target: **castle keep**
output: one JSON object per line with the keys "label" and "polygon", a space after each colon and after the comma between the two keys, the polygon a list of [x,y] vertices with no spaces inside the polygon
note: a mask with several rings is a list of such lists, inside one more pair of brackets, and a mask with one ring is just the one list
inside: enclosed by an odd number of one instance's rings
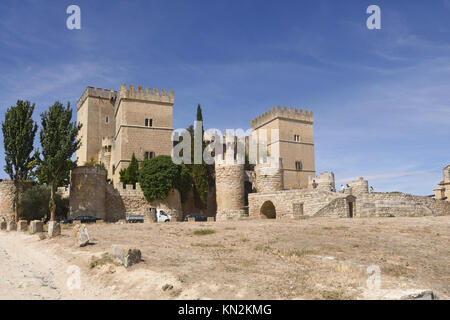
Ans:
{"label": "castle keep", "polygon": [[[281,159],[283,168],[283,177],[284,185],[287,189],[292,188],[307,187],[309,178],[315,176],[314,140],[313,135],[313,129],[314,117],[312,112],[278,106],[266,112],[251,121],[251,129],[256,132],[259,140],[263,130],[267,130],[268,154],[278,154]],[[273,129],[278,130],[278,137],[272,137]]]}
{"label": "castle keep", "polygon": [[78,122],[84,124],[80,133],[82,145],[77,154],[79,165],[91,161],[103,163],[107,169],[109,178],[116,184],[120,178],[119,174],[120,170],[126,168],[131,159],[133,152],[138,160],[143,160],[159,155],[170,155],[172,148],[171,136],[173,129],[173,115],[174,91],[146,88],[145,90],[140,86],[136,89],[131,84],[128,89],[123,83],[120,87],[119,92],[88,87],[82,95],[77,104],[77,112]]}

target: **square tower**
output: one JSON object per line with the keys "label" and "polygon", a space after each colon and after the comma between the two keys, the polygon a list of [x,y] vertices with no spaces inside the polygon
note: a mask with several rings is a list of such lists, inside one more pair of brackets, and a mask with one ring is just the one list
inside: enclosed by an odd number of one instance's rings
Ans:
{"label": "square tower", "polygon": [[[274,152],[274,148],[278,148],[279,154],[282,162],[284,186],[286,189],[295,188],[306,188],[310,177],[315,177],[315,162],[314,149],[313,126],[314,120],[313,113],[299,109],[289,108],[277,106],[261,115],[251,121],[251,129],[256,132],[258,137],[264,134],[262,130],[267,130],[267,148],[269,155]],[[272,137],[273,134],[272,129],[278,129],[278,137]]]}
{"label": "square tower", "polygon": [[122,83],[116,100],[114,116],[115,120],[115,133],[113,143],[111,158],[111,164],[109,177],[113,179],[114,184],[120,181],[120,170],[127,168],[131,159],[133,152],[139,161],[151,158],[160,155],[171,155],[173,144],[171,138],[173,127],[173,115],[174,91],[170,91],[169,93],[165,90],[146,88],[145,90],[140,86],[135,90],[134,86],[130,85],[128,90]]}
{"label": "square tower", "polygon": [[78,165],[83,165],[93,159],[96,163],[100,161],[99,154],[102,148],[102,139],[105,137],[113,137],[115,132],[114,111],[114,105],[116,100],[117,92],[111,90],[89,87],[87,87],[77,103],[77,121],[83,125],[79,134],[81,141],[81,147],[76,153],[78,160]]}

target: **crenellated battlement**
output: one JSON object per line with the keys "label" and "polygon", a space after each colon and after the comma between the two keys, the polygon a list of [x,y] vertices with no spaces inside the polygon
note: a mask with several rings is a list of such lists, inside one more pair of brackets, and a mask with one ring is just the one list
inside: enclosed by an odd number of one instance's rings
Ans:
{"label": "crenellated battlement", "polygon": [[160,102],[172,104],[174,103],[174,91],[170,90],[168,93],[166,89],[150,88],[145,88],[145,91],[142,86],[138,86],[137,89],[133,85],[129,85],[128,90],[125,84],[121,84],[119,91],[119,97],[118,101],[121,99],[130,99],[147,101],[156,102]]}
{"label": "crenellated battlement", "polygon": [[251,128],[254,129],[259,127],[272,120],[276,118],[280,118],[298,120],[311,123],[312,124],[314,120],[313,112],[300,109],[283,107],[278,106],[267,111],[260,115],[256,118],[251,121]]}
{"label": "crenellated battlement", "polygon": [[115,99],[117,96],[117,91],[110,90],[108,89],[96,88],[88,86],[85,90],[80,98],[77,103],[77,110],[79,109],[84,102],[88,97],[96,97],[110,100],[111,98]]}

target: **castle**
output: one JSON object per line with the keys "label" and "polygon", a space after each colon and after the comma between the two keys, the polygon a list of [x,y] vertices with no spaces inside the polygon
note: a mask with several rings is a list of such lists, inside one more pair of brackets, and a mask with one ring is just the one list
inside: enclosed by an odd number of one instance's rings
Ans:
{"label": "castle", "polygon": [[[241,219],[300,219],[317,216],[346,217],[450,215],[450,165],[443,169],[443,180],[434,191],[434,197],[417,196],[395,192],[368,192],[368,182],[362,178],[350,183],[345,192],[336,192],[334,173],[325,172],[316,177],[313,129],[314,117],[312,112],[278,106],[251,120],[251,136],[245,137],[246,148],[250,139],[258,141],[256,149],[258,161],[252,170],[236,160],[224,161],[224,154],[216,155],[215,170],[215,185],[209,188],[206,216],[215,216],[218,221]],[[175,221],[181,221],[186,214],[199,211],[195,207],[192,194],[187,204],[182,204],[178,190],[171,191],[167,199],[147,202],[139,185],[123,185],[120,181],[120,171],[129,165],[133,152],[139,162],[160,155],[172,155],[172,145],[174,92],[170,91],[121,85],[118,92],[87,87],[77,103],[77,121],[83,125],[80,132],[81,146],[77,153],[79,167],[72,171],[70,191],[58,190],[70,198],[69,216],[92,215],[108,221],[123,219],[128,214],[148,214],[152,207],[163,208],[171,213]],[[0,181],[0,215],[9,216],[13,214],[12,200],[15,188],[11,181]],[[105,169],[98,166],[84,166],[91,161],[104,164]],[[260,162],[259,158],[267,149],[268,162]],[[263,135],[267,139],[259,140]]]}
{"label": "castle", "polygon": [[[145,90],[140,86],[136,89],[131,84],[128,89],[122,84],[118,92],[99,88],[87,87],[77,104],[77,122],[83,124],[80,134],[81,140],[81,147],[77,152],[78,164],[82,165],[87,162],[92,161],[104,164],[108,172],[108,176],[115,185],[120,181],[119,171],[129,165],[133,152],[139,161],[145,160],[160,155],[171,155],[172,146],[174,91],[170,91],[147,88]],[[268,131],[269,150],[277,148],[284,167],[284,181],[286,186],[293,187],[306,187],[309,179],[315,175],[313,127],[314,118],[312,112],[289,108],[276,107],[268,111],[251,121],[251,128],[259,136],[264,129]],[[280,133],[276,140],[270,136],[271,129],[277,129]]]}
{"label": "castle", "polygon": [[[266,150],[272,161],[268,163],[258,162],[252,171],[245,170],[245,164],[224,162],[216,156],[215,170],[216,182],[212,192],[214,196],[208,203],[209,210],[219,221],[244,218],[293,219],[311,216],[356,217],[402,215],[433,215],[450,213],[450,203],[443,200],[450,189],[449,170],[444,172],[444,180],[436,190],[436,199],[397,193],[369,193],[367,181],[362,178],[353,182],[344,193],[336,192],[334,174],[326,172],[316,177],[313,128],[314,117],[312,112],[278,106],[251,120],[251,138],[257,139],[257,159]],[[77,154],[79,165],[92,160],[104,164],[108,172],[100,168],[90,169],[86,167],[76,168],[72,174],[72,185],[86,187],[71,189],[71,215],[100,212],[105,220],[114,220],[130,212],[146,212],[149,206],[164,206],[180,220],[184,214],[176,191],[165,203],[147,204],[139,187],[121,186],[119,172],[127,167],[134,152],[139,162],[159,155],[171,155],[172,145],[174,92],[162,90],[138,87],[121,85],[119,92],[88,87],[77,103],[78,122],[83,124],[81,134],[82,146]],[[105,182],[105,174],[113,181],[112,185]]]}

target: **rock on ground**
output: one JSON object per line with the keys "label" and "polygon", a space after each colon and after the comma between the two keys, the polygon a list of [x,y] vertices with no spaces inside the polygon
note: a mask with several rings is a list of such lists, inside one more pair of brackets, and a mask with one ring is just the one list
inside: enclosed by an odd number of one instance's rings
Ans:
{"label": "rock on ground", "polygon": [[74,235],[78,246],[83,247],[89,244],[90,239],[88,231],[86,225],[82,224],[83,225],[78,225],[74,227]]}
{"label": "rock on ground", "polygon": [[28,224],[26,220],[20,220],[17,225],[17,230],[20,231],[24,232],[27,231],[28,227]]}
{"label": "rock on ground", "polygon": [[57,236],[61,234],[61,227],[59,223],[55,221],[50,221],[48,225],[48,233],[49,237],[53,237]]}
{"label": "rock on ground", "polygon": [[109,253],[115,261],[127,267],[131,266],[131,265],[139,263],[141,260],[141,252],[139,249],[129,248],[119,245],[113,245]]}
{"label": "rock on ground", "polygon": [[35,221],[31,221],[29,230],[30,232],[30,234],[40,233],[43,232],[43,222],[38,220],[33,220]]}
{"label": "rock on ground", "polygon": [[7,230],[8,231],[16,231],[17,229],[17,223],[14,221],[10,221],[9,223],[8,221]]}

